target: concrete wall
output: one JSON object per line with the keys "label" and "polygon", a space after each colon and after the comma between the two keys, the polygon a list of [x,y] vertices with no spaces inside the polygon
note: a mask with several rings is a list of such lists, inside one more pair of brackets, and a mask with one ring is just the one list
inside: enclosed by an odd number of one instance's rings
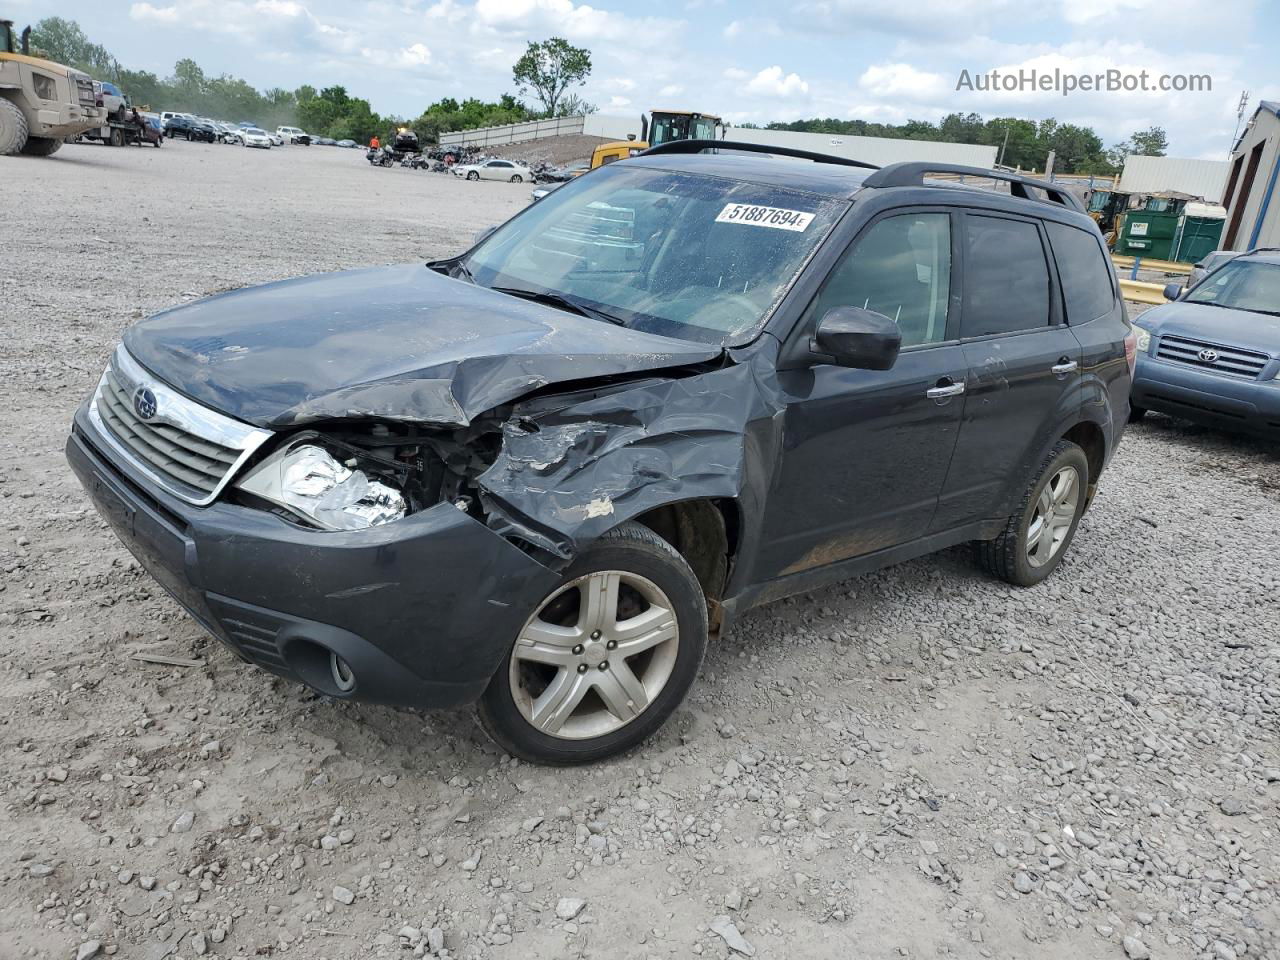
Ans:
{"label": "concrete wall", "polygon": [[995,165],[997,147],[913,140],[836,135],[733,127],[726,132],[726,139],[772,146],[782,146],[856,159],[882,166],[900,161],[932,161],[972,166],[990,169]]}
{"label": "concrete wall", "polygon": [[[1276,117],[1276,104],[1263,100],[1232,154],[1231,165],[1240,162],[1240,168],[1227,203],[1227,221],[1224,230],[1224,246],[1234,250],[1246,250],[1256,246],[1280,246],[1280,197],[1275,196],[1280,186],[1280,117]],[[1260,158],[1250,189],[1245,193],[1244,183],[1252,154],[1261,145]]]}
{"label": "concrete wall", "polygon": [[584,117],[578,116],[537,121],[445,133],[441,134],[439,140],[441,146],[492,146],[522,142],[560,135],[578,135],[583,133]]}
{"label": "concrete wall", "polygon": [[1129,155],[1125,160],[1118,189],[1122,193],[1154,193],[1174,191],[1201,198],[1210,203],[1221,203],[1230,166],[1229,161]]}

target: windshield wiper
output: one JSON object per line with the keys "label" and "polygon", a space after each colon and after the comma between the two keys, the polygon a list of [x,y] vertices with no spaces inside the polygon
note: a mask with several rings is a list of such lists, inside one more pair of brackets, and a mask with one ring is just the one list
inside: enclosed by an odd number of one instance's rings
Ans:
{"label": "windshield wiper", "polygon": [[512,296],[564,310],[591,319],[604,321],[620,326],[626,326],[625,319],[590,307],[572,298],[552,291],[540,291],[524,288],[495,286],[489,289]]}

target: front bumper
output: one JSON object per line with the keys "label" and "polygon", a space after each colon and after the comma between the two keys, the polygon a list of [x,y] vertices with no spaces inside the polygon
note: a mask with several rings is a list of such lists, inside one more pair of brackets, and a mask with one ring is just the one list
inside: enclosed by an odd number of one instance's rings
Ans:
{"label": "front bumper", "polygon": [[1158,360],[1145,354],[1139,356],[1131,396],[1132,406],[1154,410],[1216,427],[1271,436],[1280,436],[1280,381],[1250,379],[1220,375],[1190,365]]}
{"label": "front bumper", "polygon": [[[442,504],[386,526],[351,532],[314,531],[300,527],[264,511],[221,501],[199,508],[165,493],[128,465],[109,459],[88,418],[86,405],[78,412],[66,447],[67,459],[101,515],[142,565],[203,627],[245,659],[277,675],[299,681],[327,695],[418,708],[458,706],[476,700],[503,659],[528,613],[558,583],[559,576],[450,504]],[[331,671],[331,652],[346,661],[355,680],[354,689],[341,690]]]}

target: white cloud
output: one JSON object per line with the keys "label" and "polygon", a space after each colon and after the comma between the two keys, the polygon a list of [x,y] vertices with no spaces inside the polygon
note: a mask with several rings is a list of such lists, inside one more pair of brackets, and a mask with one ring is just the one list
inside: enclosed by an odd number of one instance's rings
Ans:
{"label": "white cloud", "polygon": [[179,18],[179,11],[175,6],[163,7],[156,7],[149,3],[142,2],[132,4],[129,13],[132,20],[147,21],[162,23],[176,23]]}
{"label": "white cloud", "polygon": [[660,96],[667,97],[673,97],[678,96],[684,93],[684,87],[679,84],[669,84],[660,88],[658,92]]}
{"label": "white cloud", "polygon": [[616,95],[611,97],[608,105],[612,108],[621,108],[630,106],[632,101],[628,98]]}
{"label": "white cloud", "polygon": [[743,21],[735,20],[729,23],[723,30],[724,37],[728,39],[734,39],[740,34],[743,28]]}
{"label": "white cloud", "polygon": [[419,42],[401,49],[397,57],[397,62],[400,66],[409,67],[426,65],[431,62],[432,56],[430,49],[423,43]]}
{"label": "white cloud", "polygon": [[912,99],[933,98],[944,94],[948,87],[948,80],[939,74],[921,70],[907,63],[893,63],[869,66],[858,79],[858,86],[867,93],[883,97],[908,97]]}
{"label": "white cloud", "polygon": [[793,98],[807,96],[810,85],[795,73],[784,74],[781,67],[775,65],[761,70],[747,83],[746,88],[748,93],[760,96],[782,98]]}

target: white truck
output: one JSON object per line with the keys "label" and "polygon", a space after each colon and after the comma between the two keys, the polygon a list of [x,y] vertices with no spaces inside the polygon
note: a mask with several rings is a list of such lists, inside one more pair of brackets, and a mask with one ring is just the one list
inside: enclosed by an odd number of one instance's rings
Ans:
{"label": "white truck", "polygon": [[310,145],[311,139],[307,133],[299,128],[291,126],[279,126],[276,131],[276,135],[280,137],[284,143],[291,144],[295,144]]}

